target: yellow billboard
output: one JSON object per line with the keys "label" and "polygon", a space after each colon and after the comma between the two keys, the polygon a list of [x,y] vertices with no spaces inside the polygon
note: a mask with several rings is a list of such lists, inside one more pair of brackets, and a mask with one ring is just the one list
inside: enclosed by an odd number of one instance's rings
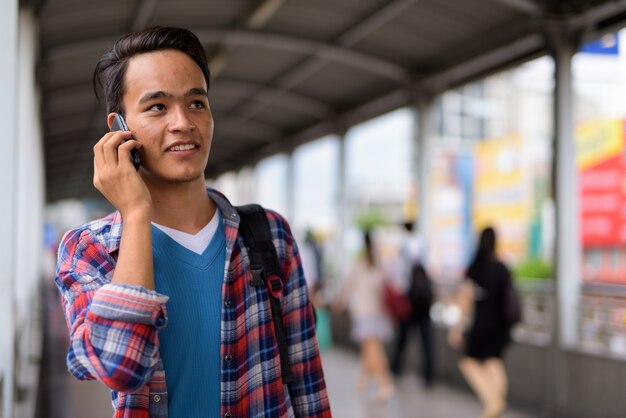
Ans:
{"label": "yellow billboard", "polygon": [[579,170],[586,170],[620,154],[623,150],[624,145],[623,134],[623,121],[614,119],[605,119],[601,120],[592,120],[581,123],[577,126],[575,134],[576,152],[576,159]]}
{"label": "yellow billboard", "polygon": [[486,226],[490,225],[495,227],[499,235],[498,250],[504,253],[510,261],[516,261],[525,257],[527,250],[528,228],[531,217],[532,203],[525,167],[523,139],[517,134],[511,134],[500,138],[484,140],[476,144],[475,153],[475,171],[473,201],[473,208],[474,228],[479,231]]}

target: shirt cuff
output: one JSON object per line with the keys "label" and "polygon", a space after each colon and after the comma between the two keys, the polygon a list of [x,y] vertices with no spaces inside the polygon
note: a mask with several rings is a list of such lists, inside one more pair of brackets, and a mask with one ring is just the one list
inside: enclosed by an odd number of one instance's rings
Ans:
{"label": "shirt cuff", "polygon": [[167,315],[165,304],[168,301],[169,297],[143,287],[121,284],[112,284],[110,283],[103,286],[95,292],[90,309],[91,313],[102,318],[110,320],[151,325],[157,328],[162,328],[166,326],[167,322]]}

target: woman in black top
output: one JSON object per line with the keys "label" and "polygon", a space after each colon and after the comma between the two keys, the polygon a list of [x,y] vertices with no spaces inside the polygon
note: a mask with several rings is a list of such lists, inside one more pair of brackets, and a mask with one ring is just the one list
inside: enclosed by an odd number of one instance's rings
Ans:
{"label": "woman in black top", "polygon": [[[461,371],[483,405],[483,418],[495,418],[501,415],[506,405],[507,375],[501,358],[504,349],[510,340],[510,330],[504,318],[504,294],[506,281],[511,280],[509,270],[497,257],[495,252],[496,242],[496,235],[493,228],[489,227],[482,231],[476,254],[467,271],[467,277],[464,281],[457,297],[457,303],[462,313],[460,321],[450,329],[449,338],[451,345],[457,348],[465,347],[465,355],[459,363]],[[471,316],[472,320],[468,331],[464,333],[464,319]]]}

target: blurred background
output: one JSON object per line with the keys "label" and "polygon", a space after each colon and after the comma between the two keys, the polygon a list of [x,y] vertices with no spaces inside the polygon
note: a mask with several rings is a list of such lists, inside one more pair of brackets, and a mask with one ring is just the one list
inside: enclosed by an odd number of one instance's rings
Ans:
{"label": "blurred background", "polygon": [[[439,388],[427,394],[407,376],[400,382],[398,396],[387,407],[370,408],[341,381],[356,374],[358,358],[346,331],[350,320],[345,314],[331,314],[332,343],[324,347],[325,368],[347,367],[345,373],[327,370],[335,416],[479,416],[479,408],[457,370],[458,353],[447,346],[444,333],[453,319],[450,303],[474,251],[478,230],[492,224],[499,232],[499,253],[512,269],[523,300],[524,320],[514,329],[514,343],[506,357],[511,416],[626,417],[623,383],[626,376],[626,136],[626,0],[345,0],[340,2],[293,0],[133,0],[1,0],[0,5],[0,38],[3,51],[0,69],[0,123],[2,127],[0,165],[0,417],[111,416],[106,391],[70,381],[65,371],[66,329],[53,280],[58,242],[66,230],[113,210],[92,186],[92,146],[106,131],[104,107],[94,97],[90,81],[97,58],[123,33],[156,24],[188,27],[198,34],[208,53],[213,81],[209,93],[216,126],[213,149],[206,172],[207,183],[226,194],[234,205],[257,202],[286,215],[300,244],[308,231],[314,236],[322,254],[320,307],[332,302],[354,258],[362,251],[360,232],[365,227],[375,232],[381,260],[392,275],[403,237],[402,224],[415,221],[422,259],[434,283],[436,299],[432,312]],[[83,403],[105,405],[102,415],[79,409]],[[414,371],[418,355],[405,366]]]}

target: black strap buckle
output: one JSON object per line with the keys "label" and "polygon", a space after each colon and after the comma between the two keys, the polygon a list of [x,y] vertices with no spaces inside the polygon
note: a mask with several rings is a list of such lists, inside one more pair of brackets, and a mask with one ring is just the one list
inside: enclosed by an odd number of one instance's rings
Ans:
{"label": "black strap buckle", "polygon": [[252,275],[252,279],[250,282],[251,285],[257,287],[262,286],[264,283],[264,272],[261,264],[252,264],[251,263],[250,268]]}
{"label": "black strap buckle", "polygon": [[283,286],[282,280],[276,275],[270,275],[267,279],[268,292],[269,292],[271,296],[275,299],[280,300],[281,296],[282,296]]}

